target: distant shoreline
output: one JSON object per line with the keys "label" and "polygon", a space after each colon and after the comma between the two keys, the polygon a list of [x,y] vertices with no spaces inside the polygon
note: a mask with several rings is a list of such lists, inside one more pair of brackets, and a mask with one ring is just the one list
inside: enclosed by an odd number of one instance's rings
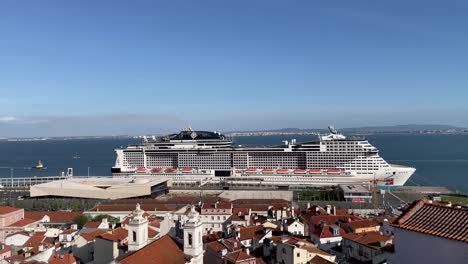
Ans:
{"label": "distant shoreline", "polygon": [[[102,139],[136,139],[141,138],[141,136],[131,135],[121,135],[119,136],[79,136],[57,137],[42,137],[20,138],[0,138],[0,142],[20,142],[43,141],[56,141]],[[411,131],[344,131],[344,134],[351,135],[427,135],[436,134],[453,135],[468,134],[468,129],[462,129],[460,130],[433,130]],[[302,131],[255,131],[251,132],[231,132],[225,133],[226,136],[235,137],[264,136],[316,136],[320,134],[326,134],[325,131],[316,132]]]}

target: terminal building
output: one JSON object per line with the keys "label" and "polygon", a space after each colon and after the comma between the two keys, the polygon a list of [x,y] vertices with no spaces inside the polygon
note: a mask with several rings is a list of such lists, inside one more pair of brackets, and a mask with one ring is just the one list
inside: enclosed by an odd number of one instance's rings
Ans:
{"label": "terminal building", "polygon": [[107,177],[69,177],[71,178],[30,186],[30,197],[66,197],[77,198],[100,199],[116,199],[156,197],[162,195],[167,194],[168,190],[171,185],[171,180],[163,177],[140,178],[128,177],[123,178]]}
{"label": "terminal building", "polygon": [[339,189],[345,200],[349,202],[359,203],[363,203],[372,202],[372,193],[370,189],[369,190],[368,185],[348,184],[341,184],[340,186],[339,184]]}

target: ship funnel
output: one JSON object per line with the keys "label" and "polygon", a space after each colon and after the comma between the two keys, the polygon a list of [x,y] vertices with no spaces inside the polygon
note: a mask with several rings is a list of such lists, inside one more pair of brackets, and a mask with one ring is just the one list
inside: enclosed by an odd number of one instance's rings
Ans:
{"label": "ship funnel", "polygon": [[333,127],[335,126],[329,125],[328,128],[331,134],[337,134],[337,130]]}

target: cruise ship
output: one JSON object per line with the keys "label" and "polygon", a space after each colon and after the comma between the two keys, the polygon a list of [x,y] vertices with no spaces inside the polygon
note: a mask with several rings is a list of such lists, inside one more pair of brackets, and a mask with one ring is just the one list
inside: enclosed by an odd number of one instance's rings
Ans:
{"label": "cruise ship", "polygon": [[415,168],[387,163],[383,158],[379,156],[379,151],[366,140],[360,137],[348,137],[336,131],[333,127],[329,127],[329,133],[318,135],[317,140],[299,143],[295,140],[285,141],[281,145],[268,147],[249,147],[234,144],[229,138],[219,132],[197,131],[190,128],[184,129],[179,133],[156,137],[143,137],[142,143],[119,148],[115,150],[117,155],[115,165],[112,169],[113,176],[132,175],[157,175],[168,177],[177,182],[189,182],[196,181],[200,183],[208,181],[242,181],[246,182],[259,181],[269,184],[284,185],[330,185],[360,183],[375,183],[379,185],[388,185],[399,186],[404,185],[414,172]]}

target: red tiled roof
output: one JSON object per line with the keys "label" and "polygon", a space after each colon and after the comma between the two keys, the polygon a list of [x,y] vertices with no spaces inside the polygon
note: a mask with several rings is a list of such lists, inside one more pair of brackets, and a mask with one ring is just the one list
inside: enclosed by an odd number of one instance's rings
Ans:
{"label": "red tiled roof", "polygon": [[168,202],[176,203],[191,204],[195,204],[202,200],[206,203],[214,203],[218,201],[221,202],[227,202],[230,200],[229,199],[217,197],[215,196],[205,196],[201,198],[200,196],[173,196],[175,197],[171,197],[166,200]]}
{"label": "red tiled roof", "polygon": [[[124,212],[130,212],[135,210],[135,204],[104,204],[95,207],[89,211],[98,212],[107,212],[111,211]],[[176,209],[178,207],[174,206],[167,205],[161,204],[141,204],[140,206],[142,210],[147,211],[172,211]]]}
{"label": "red tiled roof", "polygon": [[236,263],[240,261],[252,260],[256,258],[255,257],[251,255],[247,254],[242,251],[239,251],[235,252],[229,253],[225,255],[225,259],[229,260],[232,262]]}
{"label": "red tiled roof", "polygon": [[265,204],[269,205],[274,203],[279,204],[289,204],[289,201],[288,201],[284,199],[236,199],[231,201],[234,204],[240,204],[244,203],[251,204]]}
{"label": "red tiled roof", "polygon": [[5,244],[3,249],[0,249],[0,254],[3,254],[9,251],[10,251],[10,247],[6,245]]}
{"label": "red tiled roof", "polygon": [[357,216],[353,215],[314,215],[309,218],[309,224],[318,225],[320,225],[322,221],[326,224],[331,225],[329,224],[334,224],[339,221],[345,222],[363,220],[363,219]]}
{"label": "red tiled roof", "polygon": [[20,208],[16,208],[8,206],[0,206],[0,215],[6,214],[20,210],[23,210]]}
{"label": "red tiled roof", "polygon": [[22,219],[16,222],[9,225],[9,226],[14,227],[23,227],[31,224],[36,222],[38,221],[31,219],[25,218],[23,219]]}
{"label": "red tiled roof", "polygon": [[319,255],[317,255],[311,259],[308,263],[313,264],[331,264],[334,262],[331,262],[323,258]]}
{"label": "red tiled roof", "polygon": [[65,230],[60,234],[64,235],[68,234],[72,234],[78,231],[79,230],[73,229],[67,229]]}
{"label": "red tiled roof", "polygon": [[112,231],[112,233],[104,233],[98,236],[100,238],[112,241],[119,243],[124,240],[128,237],[128,232],[127,230],[120,227]]}
{"label": "red tiled roof", "polygon": [[242,246],[241,242],[233,238],[228,238],[230,239],[222,239],[217,241],[209,242],[207,245],[207,247],[209,247],[216,252],[219,252],[225,249],[226,249],[230,252],[238,250],[240,250]]}
{"label": "red tiled roof", "polygon": [[51,256],[48,261],[49,264],[72,264],[77,262],[78,260],[76,257],[70,254],[65,254],[61,255],[57,254],[55,254]]}
{"label": "red tiled roof", "polygon": [[[315,235],[320,238],[325,238],[334,237],[332,229],[333,227],[330,225],[324,225],[316,228],[314,232]],[[338,236],[342,236],[347,233],[346,232],[344,229],[335,225],[336,228],[339,228],[339,232]]]}
{"label": "red tiled roof", "polygon": [[391,243],[392,237],[383,236],[383,235],[376,231],[371,231],[373,232],[367,232],[356,234],[352,233],[344,234],[342,238],[347,239],[363,245],[375,247],[380,247],[378,248],[385,246],[385,244],[390,243]]}
{"label": "red tiled roof", "polygon": [[315,247],[311,246],[301,246],[300,248],[304,249],[311,253],[317,254],[318,255],[329,256],[333,256],[333,255],[325,251]]}
{"label": "red tiled roof", "polygon": [[463,207],[459,208],[431,204],[424,199],[414,203],[395,221],[393,225],[398,228],[426,234],[468,243],[468,209]]}
{"label": "red tiled roof", "polygon": [[263,226],[259,225],[257,226],[252,226],[244,227],[240,227],[240,231],[239,232],[241,241],[254,238],[257,232],[263,232],[264,228]]}
{"label": "red tiled roof", "polygon": [[26,247],[36,247],[42,244],[46,237],[44,236],[44,232],[39,232],[37,233],[36,233],[32,236],[25,242],[23,246]]}
{"label": "red tiled roof", "polygon": [[98,228],[100,226],[101,222],[93,221],[89,221],[91,222],[88,222],[82,227],[87,228]]}
{"label": "red tiled roof", "polygon": [[119,263],[124,264],[131,264],[136,263],[140,264],[151,263],[161,263],[182,264],[186,264],[186,256],[173,239],[167,235],[166,235],[157,240],[153,242],[139,250],[124,256],[120,259]]}
{"label": "red tiled roof", "polygon": [[362,220],[352,221],[345,224],[345,225],[350,227],[351,229],[355,230],[359,228],[362,228],[375,227],[378,225],[375,221],[368,219],[364,219],[366,220]]}
{"label": "red tiled roof", "polygon": [[151,228],[148,228],[148,236],[149,238],[153,238],[157,236],[160,232],[157,231]]}
{"label": "red tiled roof", "polygon": [[73,222],[74,218],[83,214],[82,212],[67,212],[55,211],[43,212],[45,211],[39,212],[31,212],[25,211],[25,218],[28,218],[36,220],[41,220],[43,219],[45,215],[49,216],[51,224],[52,223],[69,223]]}
{"label": "red tiled roof", "polygon": [[81,234],[79,235],[85,239],[85,240],[90,241],[94,239],[96,237],[105,233],[107,232],[103,230],[97,230],[89,233]]}

